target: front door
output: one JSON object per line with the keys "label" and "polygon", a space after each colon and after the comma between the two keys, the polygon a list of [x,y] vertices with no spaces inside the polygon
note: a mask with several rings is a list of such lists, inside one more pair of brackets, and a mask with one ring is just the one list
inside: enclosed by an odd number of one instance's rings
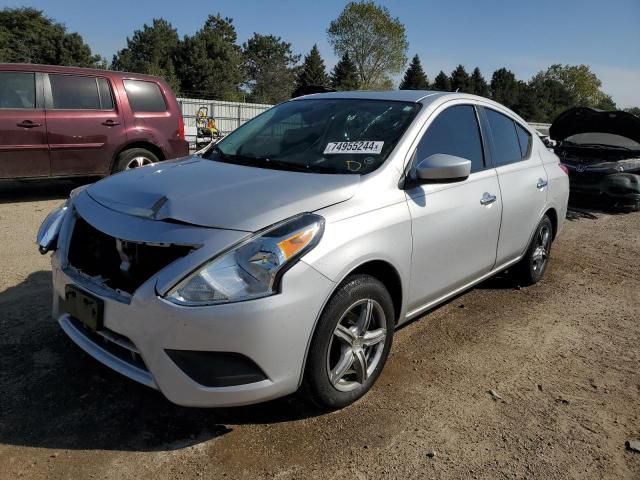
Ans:
{"label": "front door", "polygon": [[35,88],[41,85],[40,75],[33,72],[21,72],[1,71],[0,76],[0,179],[48,176],[50,172],[50,164],[45,115],[43,107],[42,88]]}
{"label": "front door", "polygon": [[418,145],[414,158],[414,164],[435,153],[444,153],[468,159],[472,162],[472,173],[466,180],[452,183],[416,185],[406,191],[412,222],[413,248],[409,308],[409,314],[459,288],[489,272],[495,264],[501,217],[502,201],[496,172],[485,160],[483,145],[476,109],[470,105],[455,105],[442,110],[428,126]]}
{"label": "front door", "polygon": [[46,112],[48,132],[48,140],[51,151],[51,173],[55,176],[89,175],[109,173],[116,150],[123,142],[125,132],[122,114],[115,104],[112,89],[107,78],[88,76],[57,74],[49,73],[45,79]]}

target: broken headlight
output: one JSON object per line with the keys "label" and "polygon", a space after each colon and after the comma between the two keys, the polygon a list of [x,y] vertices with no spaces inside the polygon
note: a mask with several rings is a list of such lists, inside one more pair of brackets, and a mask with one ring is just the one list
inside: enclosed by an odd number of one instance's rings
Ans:
{"label": "broken headlight", "polygon": [[285,221],[257,234],[217,257],[183,280],[168,293],[166,299],[180,305],[207,305],[245,300],[267,296],[276,293],[280,276],[303,255],[317,245],[322,235],[325,220],[316,214],[304,214]]}

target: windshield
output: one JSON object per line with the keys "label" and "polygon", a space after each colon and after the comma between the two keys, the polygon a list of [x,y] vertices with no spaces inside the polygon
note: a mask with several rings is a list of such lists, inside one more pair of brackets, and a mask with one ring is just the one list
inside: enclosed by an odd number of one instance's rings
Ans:
{"label": "windshield", "polygon": [[370,100],[340,99],[308,99],[287,102],[276,106],[251,120],[237,129],[204,154],[204,158],[259,167],[322,173],[355,174],[367,174],[378,168],[387,158],[417,113],[420,104],[405,102]]}

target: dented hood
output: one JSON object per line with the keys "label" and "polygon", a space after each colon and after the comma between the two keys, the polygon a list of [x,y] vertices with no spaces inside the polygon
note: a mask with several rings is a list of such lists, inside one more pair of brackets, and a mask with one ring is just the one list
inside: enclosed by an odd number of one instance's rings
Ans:
{"label": "dented hood", "polygon": [[549,130],[551,138],[557,141],[561,141],[573,135],[584,133],[605,133],[619,135],[633,140],[640,143],[640,118],[630,113],[622,111],[603,111],[585,107],[575,107],[567,110],[560,114],[551,125]]}
{"label": "dented hood", "polygon": [[360,175],[341,175],[309,173],[257,168],[208,160],[196,156],[177,161],[170,161],[117,174],[99,181],[87,189],[88,195],[103,206],[122,213],[157,220],[171,220],[201,226],[248,231],[252,232],[300,213],[313,211],[347,200],[353,196],[360,180]]}

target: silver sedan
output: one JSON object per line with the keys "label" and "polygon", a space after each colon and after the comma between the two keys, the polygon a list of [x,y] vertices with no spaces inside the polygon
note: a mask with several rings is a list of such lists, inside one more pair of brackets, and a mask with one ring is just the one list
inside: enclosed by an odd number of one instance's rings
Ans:
{"label": "silver sedan", "polygon": [[300,391],[323,408],[341,408],[355,401],[371,388],[385,365],[396,327],[506,268],[522,286],[538,282],[546,270],[553,239],[560,233],[567,206],[569,180],[558,159],[518,115],[493,101],[466,94],[416,91],[326,93],[298,98],[276,106],[245,124],[203,154],[123,172],[73,192],[68,201],[46,218],[37,237],[41,253],[53,251],[53,316],[69,337],[97,360],[132,379],[161,391],[170,401],[187,406],[230,406],[259,402]]}

